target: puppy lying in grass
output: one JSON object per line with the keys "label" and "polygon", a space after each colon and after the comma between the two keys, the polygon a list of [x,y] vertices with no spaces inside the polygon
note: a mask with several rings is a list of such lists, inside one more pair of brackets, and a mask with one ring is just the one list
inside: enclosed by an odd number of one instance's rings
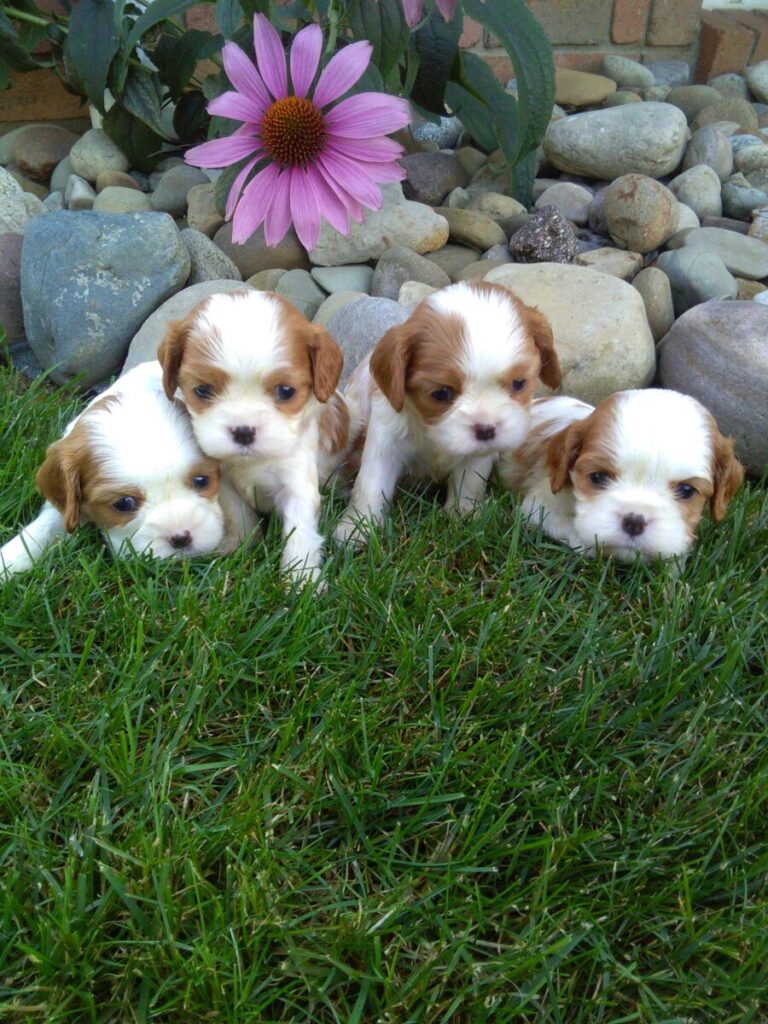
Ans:
{"label": "puppy lying in grass", "polygon": [[96,398],[67,427],[62,438],[50,446],[36,477],[36,486],[47,500],[37,518],[0,549],[0,577],[28,570],[54,541],[74,532],[82,522],[97,525],[118,557],[141,551],[157,558],[180,557],[231,551],[251,534],[256,524],[254,513],[220,475],[218,462],[203,455],[194,438],[188,415],[180,403],[169,401],[163,390],[161,366],[155,361],[137,366]]}

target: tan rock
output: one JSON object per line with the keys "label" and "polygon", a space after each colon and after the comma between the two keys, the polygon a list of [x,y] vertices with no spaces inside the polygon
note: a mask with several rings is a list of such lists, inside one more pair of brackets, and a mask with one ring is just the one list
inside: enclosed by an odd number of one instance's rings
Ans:
{"label": "tan rock", "polygon": [[736,281],[738,286],[738,290],[737,299],[751,300],[756,295],[767,290],[763,282],[736,277]]}
{"label": "tan rock", "polygon": [[580,265],[589,267],[602,273],[606,273],[626,281],[631,281],[641,268],[643,260],[642,255],[636,252],[626,251],[609,247],[603,247],[578,255],[576,262]]}
{"label": "tan rock", "polygon": [[484,251],[494,245],[507,243],[507,237],[504,231],[491,217],[475,210],[444,207],[436,207],[434,211],[448,222],[449,234],[450,239],[455,243],[472,247]]}
{"label": "tan rock", "polygon": [[421,301],[436,290],[434,287],[417,281],[406,281],[401,285],[398,297],[398,303],[402,306],[410,313],[419,305]]}
{"label": "tan rock", "polygon": [[140,187],[137,181],[127,173],[111,170],[104,170],[97,175],[95,186],[98,194],[108,187],[118,187],[131,189],[140,191]]}
{"label": "tan rock", "polygon": [[556,103],[566,106],[582,107],[600,103],[618,89],[616,83],[607,77],[571,69],[555,68],[555,77],[556,92],[555,99]]}
{"label": "tan rock", "polygon": [[325,326],[336,313],[345,306],[359,299],[368,297],[367,293],[358,291],[351,290],[335,292],[328,297],[319,307],[313,318],[313,322]]}
{"label": "tan rock", "polygon": [[225,222],[224,218],[218,210],[215,201],[215,187],[213,183],[194,185],[187,194],[187,220],[190,226],[212,238]]}
{"label": "tan rock", "polygon": [[669,189],[654,179],[640,174],[627,174],[614,181],[604,192],[604,210],[610,236],[621,247],[640,253],[647,253],[663,244],[675,231],[679,216],[678,201]]}
{"label": "tan rock", "polygon": [[245,283],[254,288],[263,291],[274,291],[280,279],[288,271],[283,268],[271,268],[271,269],[260,271],[248,278]]}
{"label": "tan rock", "polygon": [[673,325],[675,319],[671,286],[669,279],[663,271],[655,267],[649,267],[637,274],[632,283],[641,296],[645,305],[646,315],[651,331],[656,342],[660,341]]}

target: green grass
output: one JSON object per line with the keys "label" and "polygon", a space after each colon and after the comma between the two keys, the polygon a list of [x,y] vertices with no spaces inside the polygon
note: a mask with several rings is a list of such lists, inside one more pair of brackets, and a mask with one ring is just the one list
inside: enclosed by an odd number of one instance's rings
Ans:
{"label": "green grass", "polygon": [[[708,525],[680,580],[669,569],[586,561],[522,525],[508,496],[491,499],[471,524],[457,523],[425,496],[404,495],[390,521],[361,556],[331,552],[326,594],[290,594],[278,582],[279,537],[272,524],[262,545],[211,563],[112,562],[88,531],[0,589],[0,1020],[29,1022],[413,1022],[417,1024],[768,1021],[768,771],[766,571],[768,567],[768,495],[756,484],[744,489],[719,529]],[[0,372],[0,536],[5,539],[38,508],[31,479],[43,452],[73,409],[72,398]]]}

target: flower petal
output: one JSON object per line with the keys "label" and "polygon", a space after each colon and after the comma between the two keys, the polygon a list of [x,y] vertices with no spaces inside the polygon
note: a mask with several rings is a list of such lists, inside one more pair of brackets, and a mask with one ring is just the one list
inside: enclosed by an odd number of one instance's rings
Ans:
{"label": "flower petal", "polygon": [[264,112],[248,97],[233,91],[228,91],[210,101],[206,107],[209,114],[235,119],[251,123],[260,123]]}
{"label": "flower petal", "polygon": [[363,221],[365,213],[364,207],[341,186],[333,177],[329,177],[320,165],[316,162],[314,169],[315,173],[322,176],[324,182],[343,205],[352,219],[359,223]]}
{"label": "flower petal", "polygon": [[207,168],[223,168],[253,154],[261,148],[261,142],[252,127],[243,126],[230,136],[213,140],[191,148],[185,155],[185,161],[195,166]]}
{"label": "flower petal", "polygon": [[372,46],[366,39],[345,47],[334,55],[322,72],[312,98],[316,106],[321,108],[336,100],[357,82],[368,66],[373,50]]}
{"label": "flower petal", "polygon": [[238,92],[252,100],[262,114],[272,102],[272,101],[262,80],[252,62],[240,47],[231,42],[226,42],[222,51],[222,59],[227,76]]}
{"label": "flower petal", "polygon": [[363,161],[381,162],[398,159],[404,152],[403,147],[393,140],[385,137],[351,140],[339,137],[329,137],[326,141],[326,149],[338,152],[353,159]]}
{"label": "flower petal", "polygon": [[278,33],[265,16],[258,13],[254,18],[253,28],[255,50],[259,71],[263,80],[275,99],[284,98],[288,95],[286,66],[284,49]]}
{"label": "flower petal", "polygon": [[423,6],[423,0],[402,0],[403,13],[407,24],[409,28],[413,28],[421,19]]}
{"label": "flower petal", "polygon": [[310,87],[318,69],[322,45],[322,31],[318,25],[309,25],[297,34],[291,46],[290,61],[290,69],[294,95],[298,97],[305,97]]}
{"label": "flower petal", "polygon": [[265,221],[265,241],[269,247],[277,245],[284,237],[291,225],[290,193],[291,177],[290,172],[286,170],[281,173],[273,188],[273,197],[268,209]]}
{"label": "flower petal", "polygon": [[235,178],[231,186],[226,206],[225,215],[225,220],[231,220],[241,193],[244,184],[250,172],[263,154],[263,150],[259,154],[255,155],[253,159],[248,162]]}
{"label": "flower petal", "polygon": [[349,235],[349,212],[346,205],[336,192],[327,181],[319,168],[311,165],[307,170],[307,179],[310,186],[314,188],[321,216],[327,220],[335,229],[345,236]]}
{"label": "flower petal", "polygon": [[318,207],[317,194],[309,181],[305,171],[299,167],[294,167],[290,172],[291,176],[290,197],[291,216],[294,228],[301,243],[307,251],[316,248],[320,227],[320,212]]}
{"label": "flower petal", "polygon": [[235,210],[233,222],[232,241],[236,244],[242,244],[248,240],[266,217],[280,172],[277,164],[269,164],[252,179],[245,188]]}
{"label": "flower petal", "polygon": [[335,180],[339,183],[342,189],[365,206],[375,209],[381,208],[381,194],[372,177],[367,172],[367,165],[362,165],[339,154],[327,152],[317,158],[316,162],[321,168],[326,179]]}
{"label": "flower petal", "polygon": [[376,93],[361,93],[344,100],[324,115],[326,129],[330,135],[338,135],[345,138],[363,138],[385,135],[402,128],[411,122],[411,115],[408,104],[405,100]]}
{"label": "flower petal", "polygon": [[436,5],[438,10],[447,23],[452,20],[454,13],[456,0],[436,0]]}

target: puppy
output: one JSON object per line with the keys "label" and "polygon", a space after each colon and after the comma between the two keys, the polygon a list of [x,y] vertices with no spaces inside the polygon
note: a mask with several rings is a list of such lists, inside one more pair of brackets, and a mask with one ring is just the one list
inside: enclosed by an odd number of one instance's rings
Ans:
{"label": "puppy", "polygon": [[668,390],[648,389],[618,392],[594,407],[570,398],[539,399],[532,406],[532,427],[526,442],[500,459],[497,472],[503,485],[523,497],[523,511],[543,517],[543,531],[592,557],[598,547],[621,561],[664,559],[688,554],[707,502],[714,522],[719,522],[742,481],[743,469],[734,454],[732,442],[722,436],[709,412],[692,397]]}
{"label": "puppy", "polygon": [[519,446],[528,432],[530,403],[538,380],[555,389],[560,384],[560,370],[549,323],[541,313],[528,306],[503,287],[483,282],[457,283],[427,297],[403,325],[390,329],[352,376],[347,394],[351,415],[367,434],[349,508],[336,529],[336,539],[360,538],[369,524],[380,520],[400,478],[405,474],[447,482],[447,506],[464,514],[483,498],[492,467],[500,452]]}
{"label": "puppy", "polygon": [[158,350],[166,393],[171,398],[179,391],[190,414],[195,435],[204,453],[221,461],[223,470],[243,498],[262,512],[276,511],[281,518],[286,541],[281,565],[298,581],[314,577],[322,564],[323,542],[319,531],[320,487],[343,459],[351,442],[347,407],[336,389],[344,363],[340,348],[322,327],[310,323],[279,295],[252,290],[211,296],[195,308],[185,319],[172,323]]}
{"label": "puppy", "polygon": [[119,557],[137,551],[161,558],[230,551],[255,528],[255,516],[229,485],[220,480],[218,463],[203,454],[196,444],[188,417],[181,404],[169,401],[163,391],[161,369],[155,361],[139,365],[96,398],[68,425],[61,440],[51,445],[36,478],[36,485],[47,501],[37,518],[0,549],[0,576],[27,570],[58,537],[73,533],[82,521],[96,524]]}

